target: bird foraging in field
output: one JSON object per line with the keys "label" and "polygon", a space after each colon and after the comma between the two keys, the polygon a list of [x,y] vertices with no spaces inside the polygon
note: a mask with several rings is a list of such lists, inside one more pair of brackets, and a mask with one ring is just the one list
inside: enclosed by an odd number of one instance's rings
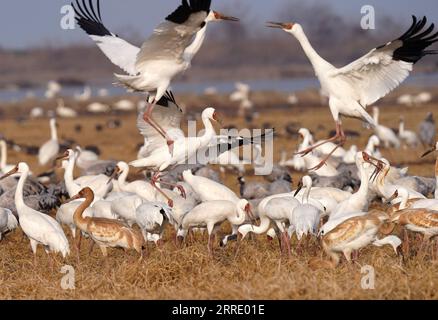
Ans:
{"label": "bird foraging in field", "polygon": [[201,203],[183,216],[177,235],[180,242],[185,238],[189,229],[196,227],[207,228],[209,237],[208,244],[208,251],[211,256],[213,253],[213,242],[216,233],[221,224],[227,220],[233,225],[237,225],[238,226],[244,223],[247,218],[247,216],[253,219],[252,213],[249,202],[244,199],[239,199],[237,203],[225,200],[209,201]]}
{"label": "bird foraging in field", "polygon": [[285,23],[271,22],[266,26],[281,29],[293,35],[300,43],[314,68],[324,93],[329,99],[329,106],[336,125],[336,136],[299,152],[301,154],[307,154],[320,145],[329,142],[337,142],[337,146],[332,151],[315,169],[321,168],[332,153],[345,143],[346,137],[342,128],[341,116],[357,118],[363,120],[372,127],[376,127],[376,123],[366,111],[367,107],[386,95],[400,85],[409,75],[413,69],[413,65],[426,55],[437,54],[437,50],[425,50],[430,46],[438,41],[438,34],[433,34],[434,24],[424,30],[427,22],[426,16],[420,20],[413,16],[413,22],[410,28],[399,38],[374,49],[364,56],[342,68],[337,68],[322,58],[311,45],[300,24],[294,23]]}
{"label": "bird foraging in field", "polygon": [[174,141],[152,116],[154,106],[165,94],[168,89],[173,78],[188,69],[194,56],[199,50],[205,38],[207,25],[214,21],[239,21],[233,17],[228,17],[218,12],[210,10],[211,0],[183,0],[180,6],[155,28],[154,33],[139,48],[120,38],[105,27],[101,19],[100,4],[99,0],[96,1],[97,11],[91,0],[86,4],[85,0],[76,0],[74,8],[78,25],[92,38],[107,57],[116,65],[126,72],[126,75],[115,74],[118,83],[133,91],[154,93],[150,97],[149,104],[144,114],[144,120],[152,126],[166,139],[170,150],[172,150]]}
{"label": "bird foraging in field", "polygon": [[351,262],[351,255],[354,250],[358,250],[366,246],[375,242],[375,246],[381,246],[385,244],[396,245],[401,243],[401,241],[394,242],[394,236],[386,237],[382,239],[377,239],[377,233],[380,231],[387,234],[389,229],[394,229],[391,225],[385,226],[384,223],[389,222],[390,218],[385,212],[374,210],[365,215],[351,218],[339,224],[332,230],[323,236],[322,245],[325,252],[329,255],[332,260],[333,266],[337,266],[340,261],[339,253],[343,253],[348,262]]}

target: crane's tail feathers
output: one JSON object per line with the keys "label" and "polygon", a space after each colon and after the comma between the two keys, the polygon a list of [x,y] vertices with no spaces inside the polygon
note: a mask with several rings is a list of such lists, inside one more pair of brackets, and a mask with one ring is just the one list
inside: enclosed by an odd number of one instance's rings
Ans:
{"label": "crane's tail feathers", "polygon": [[134,76],[128,75],[113,74],[115,75],[116,81],[113,85],[123,87],[132,92],[145,92],[145,90],[142,90],[138,89],[140,86],[139,82],[141,81],[141,76],[139,75]]}

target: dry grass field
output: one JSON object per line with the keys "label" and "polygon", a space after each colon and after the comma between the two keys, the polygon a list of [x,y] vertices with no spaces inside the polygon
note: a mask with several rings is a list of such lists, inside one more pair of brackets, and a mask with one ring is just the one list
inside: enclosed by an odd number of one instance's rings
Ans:
{"label": "dry grass field", "polygon": [[[182,249],[177,249],[172,242],[173,232],[169,227],[166,233],[166,242],[160,249],[149,244],[149,256],[139,263],[134,253],[111,248],[107,264],[103,263],[101,254],[97,247],[88,257],[89,240],[83,242],[80,264],[76,259],[73,246],[71,255],[64,262],[59,256],[54,268],[50,269],[46,255],[40,247],[38,254],[38,265],[34,266],[29,242],[18,229],[0,241],[0,299],[438,299],[438,261],[431,260],[429,256],[419,257],[413,254],[404,261],[388,247],[381,248],[369,247],[361,251],[357,263],[349,265],[344,262],[336,269],[311,269],[308,262],[315,258],[325,258],[317,241],[312,242],[299,254],[294,250],[290,258],[280,258],[277,241],[267,241],[265,236],[254,237],[243,242],[235,258],[235,242],[224,248],[216,246],[214,259],[207,255],[206,239],[199,235]],[[60,137],[73,139],[80,145],[96,144],[102,150],[102,159],[133,160],[136,156],[136,147],[142,140],[135,127],[135,114],[117,115],[122,121],[122,127],[117,129],[104,128],[101,133],[94,130],[97,123],[103,124],[116,116],[82,116],[74,120],[59,119]],[[282,136],[284,126],[291,120],[314,131],[317,139],[325,138],[333,126],[328,108],[314,107],[296,107],[292,110],[264,109],[254,126],[269,122],[274,126],[279,134],[275,141],[275,156],[278,161],[280,150],[292,151],[299,141]],[[19,124],[11,117],[0,122],[1,133],[18,143],[38,146],[49,138],[47,119],[30,120]],[[415,150],[382,150],[383,154],[395,165],[409,166],[411,175],[433,176],[434,156],[420,159],[423,148]],[[389,105],[381,108],[381,123],[391,127],[398,127],[399,115],[405,115],[407,129],[415,130],[428,111],[437,111],[437,105],[432,104],[423,107],[407,108]],[[374,290],[361,289],[361,268],[364,264],[375,267],[376,281]],[[355,120],[345,120],[345,128],[360,131],[361,137],[348,141],[363,148],[371,132]],[[75,290],[63,290],[60,285],[63,275],[60,271],[64,264],[73,266],[75,273]],[[43,172],[45,168],[39,168],[35,157],[27,156],[11,151],[7,162],[27,161],[34,173]],[[244,121],[225,116],[224,125],[233,124],[240,128],[246,127]],[[226,184],[237,191],[236,175],[228,174],[225,180]],[[83,127],[82,134],[75,133],[74,128],[79,122]],[[293,173],[295,185],[302,173]]]}

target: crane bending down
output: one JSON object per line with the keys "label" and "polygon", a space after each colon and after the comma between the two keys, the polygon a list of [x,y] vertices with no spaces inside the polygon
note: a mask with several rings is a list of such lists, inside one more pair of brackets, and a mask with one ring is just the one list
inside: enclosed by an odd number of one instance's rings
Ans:
{"label": "crane bending down", "polygon": [[210,10],[211,0],[182,0],[182,4],[161,23],[155,29],[152,35],[139,48],[120,38],[105,27],[101,19],[100,1],[96,0],[97,10],[93,7],[93,1],[89,0],[87,5],[85,1],[76,0],[76,6],[72,4],[76,14],[77,23],[95,42],[112,63],[121,68],[127,75],[115,75],[118,82],[130,90],[142,92],[154,92],[155,94],[144,114],[144,120],[152,126],[166,139],[170,150],[173,151],[173,141],[167,133],[151,116],[155,105],[164,95],[174,77],[188,69],[194,56],[199,50],[205,38],[207,26],[209,22],[225,20],[238,22],[238,18],[228,17],[218,12]]}
{"label": "crane bending down", "polygon": [[425,50],[438,40],[438,33],[434,33],[434,23],[424,30],[427,22],[426,16],[419,20],[413,15],[413,22],[410,28],[399,38],[372,50],[367,54],[343,68],[337,68],[325,60],[313,49],[300,24],[294,23],[288,23],[268,22],[267,27],[280,28],[296,37],[310,61],[320,82],[323,92],[329,99],[329,106],[336,125],[336,133],[334,137],[303,150],[298,153],[305,155],[321,145],[330,142],[337,142],[336,147],[313,170],[321,168],[330,156],[341,146],[345,143],[346,137],[342,128],[341,115],[347,117],[358,118],[366,122],[374,128],[376,124],[373,119],[366,111],[367,107],[386,95],[400,85],[408,76],[413,69],[413,65],[423,57],[429,54],[438,54],[437,50]]}

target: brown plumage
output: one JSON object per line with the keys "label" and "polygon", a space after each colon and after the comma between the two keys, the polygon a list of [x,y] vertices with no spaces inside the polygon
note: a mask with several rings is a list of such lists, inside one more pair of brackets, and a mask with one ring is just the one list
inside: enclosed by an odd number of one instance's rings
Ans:
{"label": "brown plumage", "polygon": [[409,252],[409,239],[407,230],[423,234],[423,240],[419,252],[422,252],[424,247],[425,243],[438,234],[438,211],[431,210],[423,208],[413,209],[407,209],[401,210],[395,213],[391,220],[393,223],[397,223],[401,225],[405,228],[404,237],[404,241],[403,250],[407,255]]}
{"label": "brown plumage", "polygon": [[96,244],[98,244],[105,258],[107,255],[107,247],[119,247],[127,249],[134,249],[143,256],[142,250],[143,242],[143,237],[140,232],[133,229],[119,221],[105,218],[83,217],[82,215],[86,208],[90,206],[94,199],[94,193],[90,188],[86,187],[80,191],[77,195],[69,200],[73,200],[85,198],[85,200],[76,210],[73,217],[75,225],[82,231],[90,236]]}
{"label": "brown plumage", "polygon": [[399,224],[405,226],[409,230],[422,233],[428,238],[438,235],[438,211],[431,210],[423,208],[419,208],[417,209],[405,209],[398,212],[392,217],[392,221]]}
{"label": "brown plumage", "polygon": [[376,210],[372,210],[366,215],[351,218],[341,223],[323,237],[322,242],[323,249],[330,257],[334,266],[338,265],[340,260],[339,253],[342,252],[349,263],[351,260],[351,254],[353,250],[358,250],[374,241],[378,232],[385,222],[389,220],[389,216],[384,212]]}
{"label": "brown plumage", "polygon": [[[391,217],[400,210],[400,208],[401,202],[400,202],[393,205],[389,206],[387,210],[386,211],[387,214]],[[407,203],[406,204],[406,208],[410,208],[416,201],[422,200],[424,199],[418,198],[414,198],[412,199],[408,199]]]}

